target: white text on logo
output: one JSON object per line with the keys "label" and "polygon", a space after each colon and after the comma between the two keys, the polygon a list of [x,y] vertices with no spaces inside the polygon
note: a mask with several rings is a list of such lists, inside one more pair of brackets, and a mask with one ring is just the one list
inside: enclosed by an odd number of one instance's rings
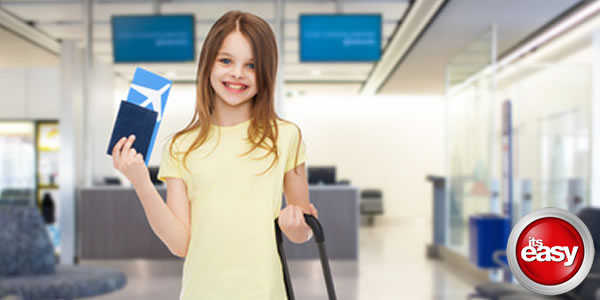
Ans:
{"label": "white text on logo", "polygon": [[521,250],[521,258],[527,262],[531,262],[535,260],[539,262],[545,262],[549,261],[560,262],[564,261],[566,259],[564,266],[571,266],[573,263],[577,253],[579,246],[574,246],[572,250],[565,246],[558,246],[548,247],[543,244],[541,239],[537,240],[533,237],[529,237],[529,245],[525,247]]}

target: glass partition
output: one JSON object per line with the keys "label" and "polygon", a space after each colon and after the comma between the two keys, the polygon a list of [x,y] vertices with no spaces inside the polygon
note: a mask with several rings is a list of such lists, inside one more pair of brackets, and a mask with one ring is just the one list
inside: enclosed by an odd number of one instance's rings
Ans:
{"label": "glass partition", "polygon": [[[520,67],[520,75],[503,78],[499,76],[497,92],[499,100],[511,99],[513,106],[513,126],[515,130],[514,165],[515,206],[518,218],[534,209],[552,206],[574,211],[589,202],[590,156],[591,132],[592,64],[559,63],[547,65],[528,65]],[[529,189],[531,199],[523,201]]]}
{"label": "glass partition", "polygon": [[491,184],[490,180],[493,152],[490,136],[493,132],[494,118],[493,110],[494,98],[494,82],[493,75],[476,75],[495,62],[496,29],[492,26],[452,58],[446,66],[446,84],[447,90],[461,86],[460,92],[447,96],[447,158],[448,162],[447,217],[449,223],[446,239],[448,246],[463,254],[468,252],[468,230],[467,226],[469,216],[475,213],[489,212],[494,205],[489,199]]}
{"label": "glass partition", "polygon": [[467,253],[468,219],[472,214],[489,212],[493,204],[490,201],[490,179],[492,162],[491,141],[489,137],[492,132],[493,95],[491,91],[493,82],[491,77],[483,77],[467,87],[459,94],[449,98],[448,119],[449,182],[449,225],[448,240],[449,246],[461,252]]}
{"label": "glass partition", "polygon": [[[574,211],[589,203],[591,125],[592,68],[591,64],[560,63],[562,64],[522,65],[513,70],[486,76],[481,75],[458,92],[448,95],[448,174],[449,178],[448,205],[448,231],[447,246],[464,255],[468,255],[468,218],[474,214],[494,212],[501,213],[502,190],[501,185],[501,153],[502,149],[501,122],[502,103],[507,100],[511,101],[513,109],[513,209],[515,219],[538,208],[553,206]],[[500,197],[494,197],[496,191]]]}

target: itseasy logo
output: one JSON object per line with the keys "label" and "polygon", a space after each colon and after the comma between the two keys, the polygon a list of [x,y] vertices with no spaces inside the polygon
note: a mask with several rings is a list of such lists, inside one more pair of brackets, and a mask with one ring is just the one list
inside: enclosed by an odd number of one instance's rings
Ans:
{"label": "itseasy logo", "polygon": [[583,222],[574,215],[564,210],[553,208],[545,208],[523,217],[515,226],[509,238],[507,253],[510,268],[517,281],[523,286],[534,292],[546,295],[555,295],[565,293],[576,287],[588,274],[592,264],[594,255],[594,248],[591,235]]}
{"label": "itseasy logo", "polygon": [[555,246],[551,247],[544,245],[542,239],[537,239],[534,237],[530,237],[528,246],[522,248],[521,252],[521,259],[527,262],[531,262],[535,261],[542,262],[564,262],[563,265],[567,267],[572,265],[579,249],[579,246],[575,246],[571,248],[567,246]]}

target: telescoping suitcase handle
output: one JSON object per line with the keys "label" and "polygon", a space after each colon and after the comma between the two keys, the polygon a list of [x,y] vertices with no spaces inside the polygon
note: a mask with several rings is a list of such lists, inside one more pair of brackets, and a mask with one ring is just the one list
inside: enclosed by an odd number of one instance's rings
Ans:
{"label": "telescoping suitcase handle", "polygon": [[[330,300],[337,300],[336,296],[327,254],[326,254],[324,234],[320,223],[317,218],[309,214],[304,214],[305,221],[311,228],[313,232],[313,236],[318,246],[323,273],[325,279],[328,295]],[[275,224],[277,245],[282,265],[287,296],[288,296],[288,300],[295,300],[292,285],[290,278],[287,262],[283,245],[283,236],[278,224],[278,218],[275,218]]]}

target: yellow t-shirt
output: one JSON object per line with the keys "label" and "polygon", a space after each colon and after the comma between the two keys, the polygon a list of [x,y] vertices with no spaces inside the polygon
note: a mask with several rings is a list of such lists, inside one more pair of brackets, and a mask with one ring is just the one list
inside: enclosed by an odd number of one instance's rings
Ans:
{"label": "yellow t-shirt", "polygon": [[[278,300],[287,299],[281,265],[276,245],[274,220],[279,214],[282,198],[284,173],[305,162],[305,144],[301,143],[296,165],[294,164],[299,137],[299,128],[290,122],[278,120],[279,136],[277,140],[279,160],[265,175],[256,175],[268,168],[274,158],[272,154],[261,160],[250,159],[263,157],[266,151],[260,148],[245,156],[239,156],[250,149],[250,143],[246,140],[249,120],[233,126],[220,126],[212,125],[208,139],[203,145],[191,152],[187,159],[188,172],[180,161],[183,154],[174,159],[168,154],[169,141],[164,144],[158,179],[165,181],[166,177],[182,178],[186,184],[191,212],[191,239],[184,265],[180,299],[187,300],[241,300],[245,299]],[[198,133],[198,128],[178,139],[174,146],[174,152],[187,150]]]}

